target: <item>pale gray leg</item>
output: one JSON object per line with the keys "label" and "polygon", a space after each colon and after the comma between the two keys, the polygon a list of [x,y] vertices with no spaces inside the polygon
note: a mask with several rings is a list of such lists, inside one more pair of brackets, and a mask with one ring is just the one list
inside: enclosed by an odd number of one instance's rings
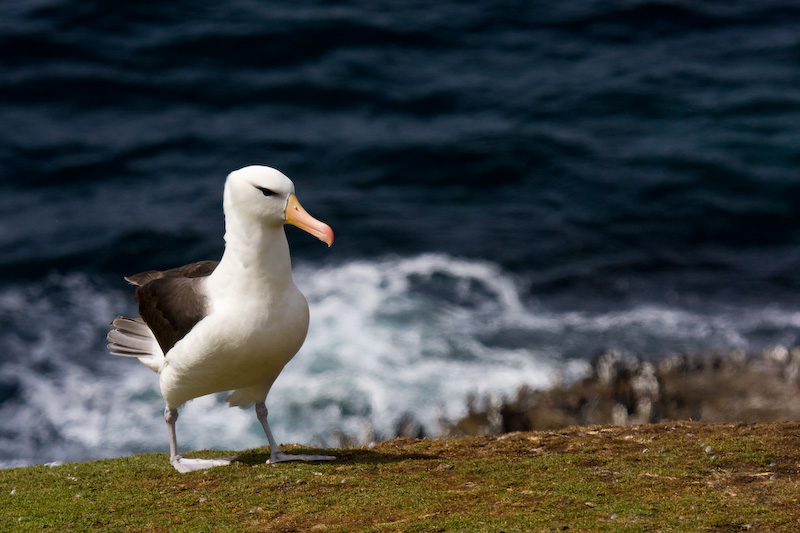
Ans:
{"label": "pale gray leg", "polygon": [[270,458],[266,464],[289,461],[316,461],[333,460],[336,456],[316,455],[310,455],[288,454],[281,451],[271,432],[267,419],[268,411],[264,402],[259,402],[255,404],[255,409],[258,420],[260,421],[265,432],[270,446]]}
{"label": "pale gray leg", "polygon": [[217,466],[224,466],[229,464],[236,457],[231,457],[219,459],[209,459],[185,458],[180,455],[178,450],[175,425],[178,418],[178,413],[177,409],[170,409],[168,406],[165,410],[165,420],[168,430],[170,449],[170,461],[174,468],[179,472],[184,473],[192,471],[205,469]]}

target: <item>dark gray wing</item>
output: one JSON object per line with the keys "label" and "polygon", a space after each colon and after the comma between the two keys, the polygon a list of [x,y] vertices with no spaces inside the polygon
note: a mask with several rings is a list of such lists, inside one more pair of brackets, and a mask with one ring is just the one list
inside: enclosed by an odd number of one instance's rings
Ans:
{"label": "dark gray wing", "polygon": [[138,286],[133,299],[139,304],[139,314],[151,330],[165,354],[181,339],[207,314],[207,299],[202,288],[202,281],[216,268],[218,261],[204,261],[165,271],[149,271],[125,278],[131,283]]}

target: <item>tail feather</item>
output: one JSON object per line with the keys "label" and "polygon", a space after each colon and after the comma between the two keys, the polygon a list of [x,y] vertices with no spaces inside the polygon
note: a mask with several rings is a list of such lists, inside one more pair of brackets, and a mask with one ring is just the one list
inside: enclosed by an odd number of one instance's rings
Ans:
{"label": "tail feather", "polygon": [[141,337],[116,329],[110,331],[106,339],[111,343],[109,346],[112,350],[117,349],[124,351],[126,355],[130,354],[149,355],[152,347],[152,339]]}
{"label": "tail feather", "polygon": [[107,334],[108,348],[112,355],[127,357],[135,357],[146,366],[157,372],[161,369],[164,359],[164,355],[155,337],[150,329],[141,318],[130,318],[119,316],[110,324],[115,327]]}

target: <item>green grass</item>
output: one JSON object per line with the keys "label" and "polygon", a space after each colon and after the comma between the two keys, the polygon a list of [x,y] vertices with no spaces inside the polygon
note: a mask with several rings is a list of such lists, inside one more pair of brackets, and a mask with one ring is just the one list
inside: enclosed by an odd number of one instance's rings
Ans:
{"label": "green grass", "polygon": [[[172,469],[165,454],[152,454],[50,467],[40,466],[0,471],[0,531],[85,531],[100,528],[113,531],[426,531],[674,531],[800,531],[800,423],[710,425],[684,422],[643,426],[570,428],[566,430],[432,440],[396,439],[368,448],[325,450],[339,457],[331,463],[286,463],[266,466],[267,449],[244,451],[232,466],[180,475]],[[214,451],[196,455],[225,456],[231,453]]]}

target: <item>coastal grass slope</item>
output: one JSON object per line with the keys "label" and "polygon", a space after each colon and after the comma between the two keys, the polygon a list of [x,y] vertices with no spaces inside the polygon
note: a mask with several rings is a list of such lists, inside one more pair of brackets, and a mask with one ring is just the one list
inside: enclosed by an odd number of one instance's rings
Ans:
{"label": "coastal grass slope", "polygon": [[[267,448],[244,451],[232,466],[185,474],[176,473],[163,453],[51,466],[37,466],[0,471],[0,531],[84,531],[96,529],[138,531],[508,531],[738,531],[794,531],[800,529],[800,423],[710,424],[695,422],[670,422],[638,426],[593,426],[489,436],[456,437],[436,440],[399,438],[368,447],[331,450],[307,450],[291,445],[286,450],[334,453],[339,459],[329,463],[264,464],[269,455]],[[207,450],[196,455],[225,456],[232,452]]]}

